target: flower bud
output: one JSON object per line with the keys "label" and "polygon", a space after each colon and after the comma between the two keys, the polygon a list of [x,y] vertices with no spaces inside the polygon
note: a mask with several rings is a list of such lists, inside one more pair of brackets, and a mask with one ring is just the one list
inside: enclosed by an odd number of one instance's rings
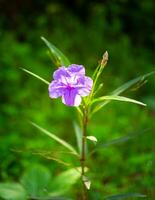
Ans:
{"label": "flower bud", "polygon": [[106,51],[103,55],[101,63],[102,68],[103,67],[105,67],[106,63],[107,65],[108,57],[108,52]]}

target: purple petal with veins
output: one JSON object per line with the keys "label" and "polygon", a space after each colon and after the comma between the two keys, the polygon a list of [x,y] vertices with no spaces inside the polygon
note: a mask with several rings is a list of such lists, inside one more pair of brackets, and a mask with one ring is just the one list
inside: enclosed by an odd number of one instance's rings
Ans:
{"label": "purple petal with veins", "polygon": [[65,93],[62,95],[62,102],[67,105],[70,106],[79,106],[81,102],[81,100],[82,100],[80,95],[78,94],[76,89],[70,88],[72,89],[66,89]]}
{"label": "purple petal with veins", "polygon": [[73,65],[71,65],[67,68],[69,72],[73,73],[77,73],[79,75],[85,75],[85,68],[81,65],[71,64]]}
{"label": "purple petal with veins", "polygon": [[79,106],[82,100],[81,97],[89,95],[92,89],[93,84],[93,80],[89,77],[85,76],[85,68],[81,65],[72,64],[67,68],[63,66],[56,70],[53,75],[54,80],[50,83],[49,88],[49,94],[50,98],[57,98],[61,96],[62,97],[62,101],[65,105],[70,106]]}

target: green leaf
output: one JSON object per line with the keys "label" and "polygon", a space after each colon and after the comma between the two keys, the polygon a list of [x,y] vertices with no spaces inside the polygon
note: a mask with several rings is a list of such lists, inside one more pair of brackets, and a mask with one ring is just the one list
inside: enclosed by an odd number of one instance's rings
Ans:
{"label": "green leaf", "polygon": [[62,145],[69,150],[70,150],[70,152],[78,156],[79,156],[79,155],[75,149],[73,148],[75,147],[73,147],[68,143],[62,139],[61,139],[55,135],[43,128],[36,124],[32,122],[30,122],[31,124],[42,132],[47,135],[51,138],[53,139]]}
{"label": "green leaf", "polygon": [[126,136],[111,140],[102,144],[97,145],[95,149],[91,152],[90,151],[90,155],[92,154],[101,148],[105,148],[110,146],[111,145],[117,144],[128,141],[128,140],[133,139],[136,137],[137,137],[147,132],[149,132],[147,131],[151,129],[148,128],[141,131],[138,131],[134,133],[126,135]]}
{"label": "green leaf", "polygon": [[25,190],[20,184],[16,183],[0,183],[0,197],[7,200],[26,200],[27,198],[26,192]]}
{"label": "green leaf", "polygon": [[148,73],[138,77],[127,82],[113,91],[112,93],[111,91],[111,95],[118,95],[122,93],[130,88],[140,82],[142,82],[148,77],[154,74],[155,72],[150,72],[152,73]]}
{"label": "green leaf", "polygon": [[110,96],[104,96],[97,98],[92,101],[92,104],[96,102],[98,102],[108,100],[114,100],[118,101],[129,102],[141,105],[145,106],[147,105],[139,101],[129,98],[121,96],[116,96],[112,95]]}
{"label": "green leaf", "polygon": [[77,167],[79,168],[73,168],[66,171],[60,174],[52,181],[51,192],[48,194],[51,196],[56,196],[65,194],[78,180],[81,176],[81,167]]}
{"label": "green leaf", "polygon": [[31,75],[40,80],[48,85],[51,83],[49,82],[38,75],[26,69],[22,68],[21,68],[23,71]]}
{"label": "green leaf", "polygon": [[127,193],[125,194],[121,194],[113,195],[105,197],[105,200],[122,200],[130,198],[138,197],[143,198],[147,196],[142,194],[136,193]]}
{"label": "green leaf", "polygon": [[[122,93],[126,91],[133,86],[139,83],[140,82],[145,81],[145,79],[155,73],[155,72],[150,72],[152,73],[148,73],[144,75],[138,77],[127,82],[121,86],[116,89],[108,95],[117,96]],[[92,112],[93,115],[95,113],[102,108],[104,106],[110,102],[112,100],[107,100],[103,102],[96,106]]]}
{"label": "green leaf", "polygon": [[[32,154],[38,155],[42,156],[47,159],[50,160],[56,161],[57,163],[62,164],[66,166],[70,166],[70,164],[65,162],[62,160],[54,156],[53,156],[55,152],[51,152],[50,150],[50,153],[46,152],[32,152]],[[65,152],[61,152],[63,151],[59,152],[60,153],[67,153]]]}
{"label": "green leaf", "polygon": [[81,129],[77,123],[75,121],[73,124],[76,136],[77,144],[79,151],[79,152],[81,156],[82,148],[82,133]]}
{"label": "green leaf", "polygon": [[94,142],[96,145],[97,141],[97,138],[94,136],[86,136],[87,139]]}
{"label": "green leaf", "polygon": [[46,39],[43,37],[40,38],[45,42],[45,43],[49,49],[51,54],[52,58],[54,64],[59,67],[60,66],[66,66],[70,65],[70,62],[66,56],[57,48],[51,43]]}
{"label": "green leaf", "polygon": [[99,147],[103,147],[101,148],[107,147],[111,145],[117,144],[128,141],[129,140],[134,138],[134,137],[130,135],[126,135],[128,136],[117,138],[118,139],[114,139],[103,144],[100,144]]}
{"label": "green leaf", "polygon": [[[81,129],[79,125],[75,122],[73,123],[76,136],[77,144],[80,156],[82,153],[82,140],[83,134]],[[87,142],[85,145],[85,151],[87,155],[88,150],[87,146]]]}
{"label": "green leaf", "polygon": [[48,192],[46,191],[50,180],[51,180],[51,177],[50,173],[48,169],[40,165],[36,165],[29,169],[23,176],[21,180],[21,182],[24,187],[27,191],[28,193],[31,197],[36,196],[43,196]]}
{"label": "green leaf", "polygon": [[87,190],[90,190],[91,182],[89,178],[85,176],[83,176],[82,179],[85,186]]}

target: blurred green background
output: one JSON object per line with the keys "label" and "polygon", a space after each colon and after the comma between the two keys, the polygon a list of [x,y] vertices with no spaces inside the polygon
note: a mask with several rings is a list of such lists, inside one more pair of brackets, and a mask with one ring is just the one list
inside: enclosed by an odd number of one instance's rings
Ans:
{"label": "blurred green background", "polygon": [[[51,151],[53,156],[58,156],[57,151],[62,150],[62,147],[38,131],[27,122],[32,121],[42,126],[76,146],[76,140],[73,126],[73,122],[77,117],[74,108],[70,108],[63,105],[60,100],[51,100],[48,95],[47,86],[38,80],[28,75],[18,68],[23,67],[41,76],[50,81],[52,80],[52,73],[56,69],[47,53],[47,48],[39,36],[44,36],[68,56],[72,63],[83,64],[86,68],[88,76],[92,74],[103,54],[107,50],[109,53],[109,62],[103,73],[101,80],[104,84],[101,94],[106,94],[127,81],[140,75],[153,71],[155,64],[155,11],[154,13],[155,4],[154,0],[145,0],[141,1],[135,0],[106,0],[102,1],[80,0],[57,0],[53,1],[49,0],[17,0],[11,1],[1,0],[0,3],[0,65],[1,69],[0,76],[2,82],[1,86],[0,147],[0,182],[13,181],[18,181],[24,171],[33,165],[38,163],[48,167],[54,177],[66,168],[66,166],[57,164],[56,162],[36,154],[36,152]],[[89,135],[94,135],[102,143],[139,131],[150,128],[147,132],[129,141],[102,149],[94,155],[90,164],[92,185],[92,190],[89,192],[91,199],[102,199],[102,195],[109,195],[117,193],[133,192],[137,192],[148,195],[147,199],[151,200],[155,199],[155,138],[154,134],[155,108],[155,78],[153,74],[149,79],[148,83],[138,90],[130,90],[124,95],[144,102],[148,104],[146,108],[139,106],[126,103],[113,102],[109,104],[92,119],[88,131]],[[67,195],[75,197],[80,192],[74,187]],[[73,162],[69,155],[61,156],[65,162]],[[94,148],[91,144],[89,148]]]}

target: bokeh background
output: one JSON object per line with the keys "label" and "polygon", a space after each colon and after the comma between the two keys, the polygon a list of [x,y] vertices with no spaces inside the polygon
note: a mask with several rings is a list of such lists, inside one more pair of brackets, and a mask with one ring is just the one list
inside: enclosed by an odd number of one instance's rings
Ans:
{"label": "bokeh background", "polygon": [[[35,152],[52,151],[52,155],[57,156],[57,151],[62,149],[62,147],[38,131],[27,122],[32,121],[42,126],[76,146],[73,122],[77,118],[74,108],[69,108],[65,106],[58,100],[51,100],[48,96],[47,86],[38,80],[21,71],[19,67],[23,67],[51,81],[53,71],[56,69],[47,52],[47,48],[40,37],[44,36],[66,54],[72,63],[82,64],[86,67],[88,76],[92,74],[103,54],[107,50],[109,53],[109,62],[103,73],[101,80],[104,84],[101,94],[106,94],[127,81],[140,75],[153,71],[155,66],[155,11],[154,13],[155,4],[154,0],[118,0],[104,1],[98,0],[94,1],[88,0],[57,0],[53,1],[49,0],[14,0],[12,1],[0,0],[0,65],[1,69],[0,74],[1,82],[1,110],[0,125],[1,129],[0,138],[0,182],[14,181],[18,181],[26,169],[38,163],[47,167],[54,177],[67,167],[45,157],[35,154]],[[155,199],[155,138],[154,134],[155,108],[155,78],[153,74],[149,79],[148,83],[144,84],[139,90],[133,89],[124,94],[125,95],[144,102],[148,104],[146,108],[139,106],[126,103],[116,102],[107,105],[103,110],[98,112],[91,122],[89,128],[88,133],[95,136],[102,143],[124,136],[130,133],[135,133],[150,128],[147,132],[129,141],[102,149],[95,154],[90,165],[91,170],[92,188],[90,192],[91,199],[102,199],[103,195],[128,192],[137,192],[148,195],[147,199],[151,200]],[[79,192],[75,187],[67,194],[73,196]],[[70,156],[64,155],[60,158],[67,162],[71,161]]]}

